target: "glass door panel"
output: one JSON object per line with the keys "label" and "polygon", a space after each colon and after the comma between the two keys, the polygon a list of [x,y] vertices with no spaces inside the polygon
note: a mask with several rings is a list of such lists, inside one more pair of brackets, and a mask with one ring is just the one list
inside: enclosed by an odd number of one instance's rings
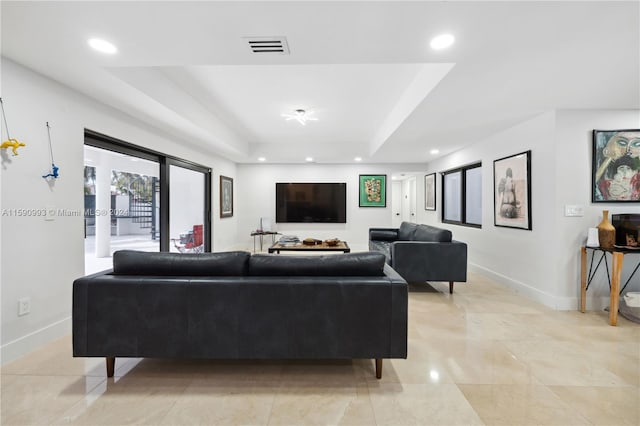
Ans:
{"label": "glass door panel", "polygon": [[88,274],[112,268],[112,254],[118,250],[128,249],[144,251],[160,251],[159,224],[159,162],[144,159],[91,146],[84,145],[84,179],[85,257],[85,273]]}
{"label": "glass door panel", "polygon": [[206,226],[205,191],[206,173],[171,164],[169,168],[169,225],[170,245],[169,250],[173,252],[190,253],[200,253],[205,251],[205,236],[208,226]]}

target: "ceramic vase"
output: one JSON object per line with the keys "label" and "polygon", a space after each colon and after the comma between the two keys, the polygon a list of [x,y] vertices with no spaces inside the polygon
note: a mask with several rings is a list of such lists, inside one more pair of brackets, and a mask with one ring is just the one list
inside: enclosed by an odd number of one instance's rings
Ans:
{"label": "ceramic vase", "polygon": [[598,238],[601,248],[613,248],[615,241],[615,229],[609,220],[609,210],[603,210],[603,218],[599,225],[597,226],[598,230]]}

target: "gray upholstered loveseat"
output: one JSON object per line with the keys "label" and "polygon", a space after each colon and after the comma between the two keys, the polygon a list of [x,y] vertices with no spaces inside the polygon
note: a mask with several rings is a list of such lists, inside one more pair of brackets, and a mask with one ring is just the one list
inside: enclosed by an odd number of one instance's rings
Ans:
{"label": "gray upholstered loveseat", "polygon": [[105,357],[107,361],[107,376],[113,376],[116,357],[198,358],[221,359],[338,359],[371,358],[376,360],[376,376],[380,378],[383,358],[407,358],[407,283],[386,262],[380,253],[360,253],[320,256],[251,255],[246,252],[187,254],[120,251],[114,254],[114,269],[75,280],[73,284],[73,355],[77,357]]}
{"label": "gray upholstered loveseat", "polygon": [[369,251],[384,253],[386,262],[408,282],[412,283],[430,281],[448,281],[451,294],[454,282],[467,282],[467,247],[465,243],[453,240],[451,231],[428,225],[402,222],[400,228],[369,228]]}

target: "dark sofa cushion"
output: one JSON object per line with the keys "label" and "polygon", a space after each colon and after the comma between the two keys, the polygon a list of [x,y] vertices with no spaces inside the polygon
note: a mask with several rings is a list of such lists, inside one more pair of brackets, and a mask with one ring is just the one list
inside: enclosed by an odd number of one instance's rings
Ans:
{"label": "dark sofa cushion", "polygon": [[211,253],[185,253],[145,252],[130,250],[122,250],[114,252],[113,259],[113,274],[118,275],[181,276],[240,276],[247,275],[250,253],[242,251]]}
{"label": "dark sofa cushion", "polygon": [[249,276],[376,276],[382,276],[385,262],[385,257],[382,253],[364,252],[362,253],[354,253],[314,256],[293,256],[269,254],[258,254],[251,256],[249,263]]}
{"label": "dark sofa cushion", "polygon": [[370,230],[370,240],[381,241],[394,241],[398,239],[398,231],[390,229],[388,230],[378,229],[380,230]]}
{"label": "dark sofa cushion", "polygon": [[452,234],[450,230],[435,227],[427,225],[418,225],[415,230],[413,237],[413,241],[440,242],[452,242]]}
{"label": "dark sofa cushion", "polygon": [[413,235],[416,229],[417,225],[418,224],[407,222],[402,222],[398,230],[398,239],[401,240],[406,241],[410,241],[413,239]]}

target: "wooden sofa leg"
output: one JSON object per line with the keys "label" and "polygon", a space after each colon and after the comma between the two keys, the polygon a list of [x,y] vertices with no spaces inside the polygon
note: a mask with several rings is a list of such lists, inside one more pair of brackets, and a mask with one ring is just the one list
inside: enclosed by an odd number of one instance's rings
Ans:
{"label": "wooden sofa leg", "polygon": [[450,281],[449,286],[450,294],[454,293],[453,292],[454,282],[452,281]]}
{"label": "wooden sofa leg", "polygon": [[116,357],[106,357],[106,363],[107,377],[112,377],[114,376],[115,358]]}
{"label": "wooden sofa leg", "polygon": [[375,358],[376,377],[377,379],[381,379],[382,369],[382,361],[384,361],[380,358],[377,358],[376,360]]}

